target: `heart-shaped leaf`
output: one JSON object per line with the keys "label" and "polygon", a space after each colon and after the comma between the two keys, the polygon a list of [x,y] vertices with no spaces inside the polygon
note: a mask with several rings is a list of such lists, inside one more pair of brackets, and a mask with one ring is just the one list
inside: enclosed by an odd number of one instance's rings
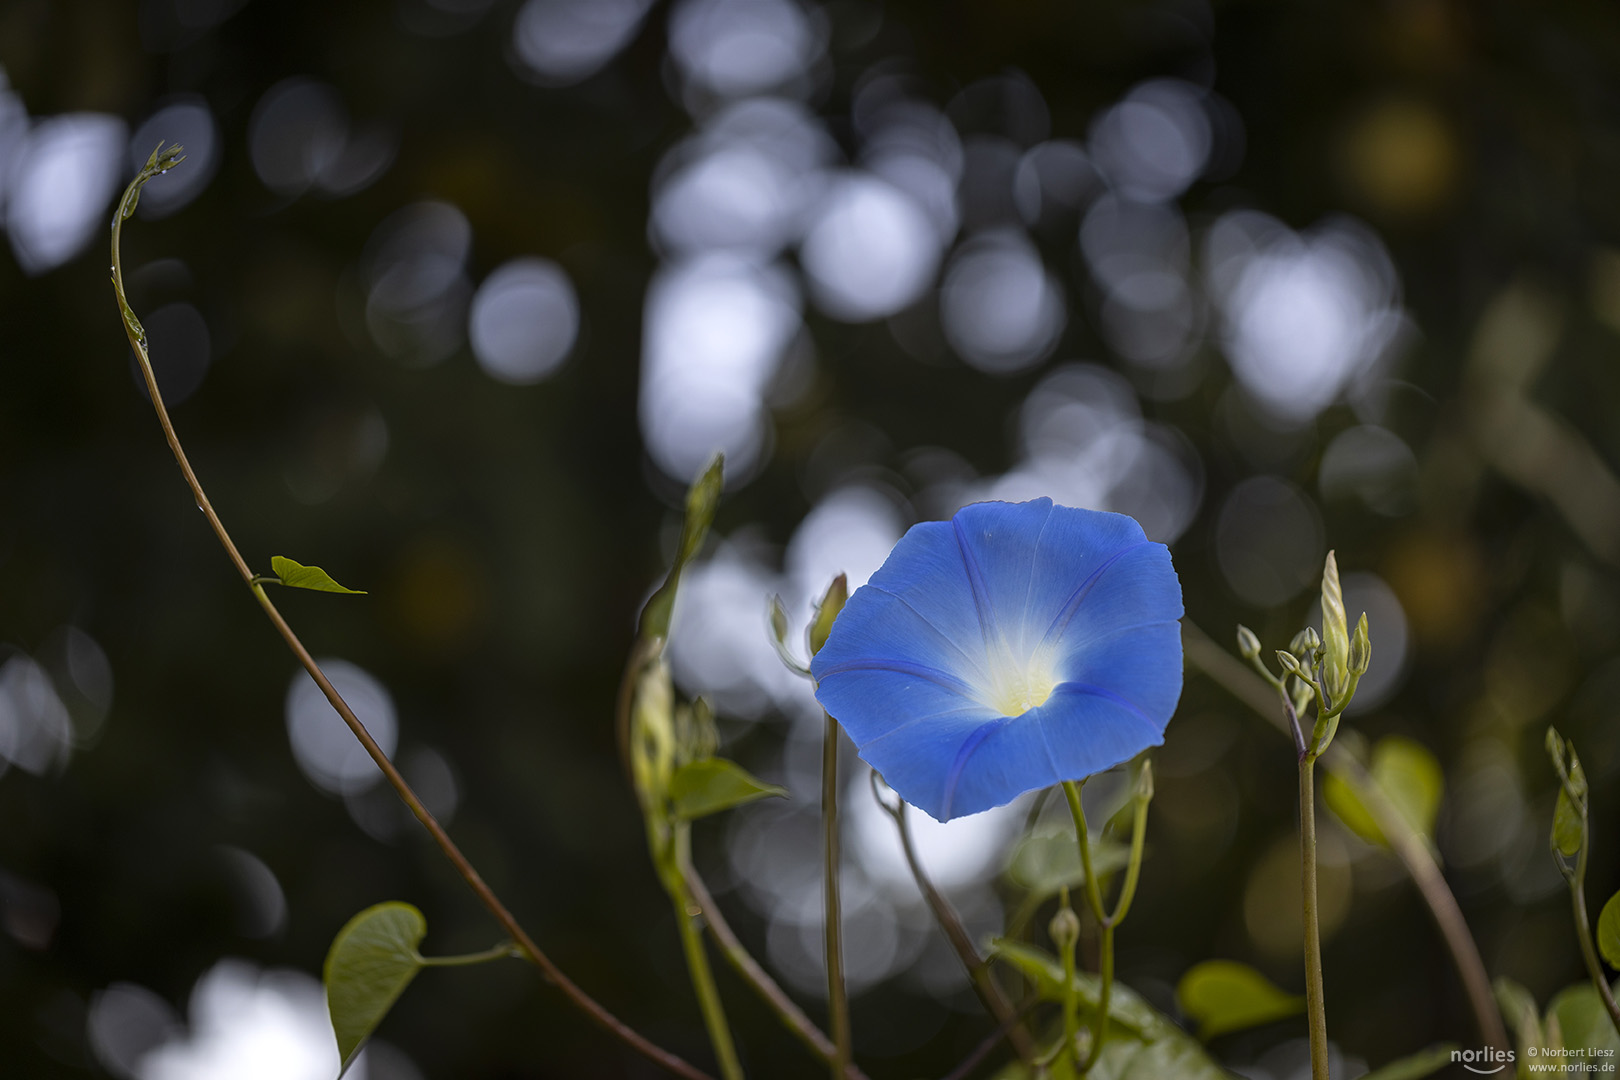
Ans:
{"label": "heart-shaped leaf", "polygon": [[328,573],[319,567],[304,565],[283,556],[273,556],[271,560],[272,569],[279,578],[281,584],[290,587],[345,594],[364,594],[366,590],[354,590],[337,583]]}
{"label": "heart-shaped leaf", "polygon": [[1198,1023],[1198,1037],[1206,1041],[1218,1035],[1261,1025],[1298,1014],[1305,1009],[1305,998],[1282,991],[1255,969],[1234,961],[1212,960],[1197,964],[1183,975],[1176,992],[1181,1010]]}
{"label": "heart-shaped leaf", "polygon": [[417,907],[401,902],[386,902],[365,909],[350,920],[336,935],[325,961],[323,973],[328,1006],[344,1069],[348,1068],[357,1052],[425,963],[416,949],[427,932],[425,919]]}
{"label": "heart-shaped leaf", "polygon": [[763,782],[735,763],[723,758],[709,757],[687,763],[676,770],[669,783],[669,793],[676,817],[685,820],[692,820],[767,797],[785,797],[789,794],[785,788]]}

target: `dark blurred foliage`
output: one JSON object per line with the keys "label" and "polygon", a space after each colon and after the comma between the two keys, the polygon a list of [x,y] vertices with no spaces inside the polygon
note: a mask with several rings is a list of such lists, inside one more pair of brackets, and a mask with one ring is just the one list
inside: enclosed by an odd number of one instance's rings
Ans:
{"label": "dark blurred foliage", "polygon": [[[644,1033],[702,1062],[709,1055],[612,740],[611,705],[637,607],[660,569],[681,484],[648,461],[637,421],[642,302],[658,259],[648,243],[649,192],[658,158],[693,126],[677,99],[661,4],[619,57],[575,87],[525,82],[510,59],[515,4],[253,2],[212,27],[182,33],[181,0],[3,0],[0,63],[31,115],[105,111],[135,126],[176,92],[206,98],[222,137],[218,173],[190,206],[128,227],[125,259],[136,311],[184,299],[207,316],[216,360],[174,416],[213,502],[256,567],[281,553],[324,566],[367,598],[288,594],[282,604],[315,653],[356,662],[391,688],[405,748],[431,746],[453,764],[462,796],[451,831],[562,968]],[[1416,501],[1393,517],[1345,500],[1323,502],[1324,535],[1346,569],[1374,570],[1396,591],[1412,632],[1400,693],[1346,727],[1409,734],[1434,750],[1449,772],[1439,848],[1467,853],[1447,868],[1493,974],[1513,974],[1543,997],[1581,974],[1562,894],[1543,847],[1553,785],[1540,737],[1553,720],[1579,745],[1594,785],[1594,904],[1619,882],[1616,724],[1620,534],[1620,350],[1620,14],[1608,3],[999,3],[902,2],[828,5],[829,47],[809,103],[846,144],[855,80],[875,63],[899,60],[941,105],[964,85],[1017,68],[1046,98],[1053,134],[1074,137],[1140,79],[1170,75],[1213,86],[1242,119],[1244,153],[1225,177],[1196,184],[1182,202],[1195,223],[1249,205],[1301,229],[1339,212],[1364,219],[1388,244],[1414,326],[1384,420],[1417,454]],[[433,952],[482,949],[497,931],[426,839],[404,828],[382,843],[304,779],[290,753],[282,709],[294,666],[195,513],[132,371],[107,279],[100,228],[86,253],[34,277],[0,256],[0,642],[44,660],[65,625],[82,628],[104,649],[116,682],[103,731],[61,768],[0,774],[0,1074],[22,1077],[100,1074],[83,1032],[92,995],[115,981],[139,983],[183,1009],[193,983],[222,956],[316,972],[334,930],[368,902],[407,898],[427,912]],[[1245,958],[1297,989],[1294,962],[1256,948],[1243,911],[1266,856],[1293,835],[1293,776],[1287,744],[1207,681],[1192,675],[1167,745],[1139,903],[1122,937],[1121,975],[1163,1004],[1179,971],[1205,955]],[[807,315],[817,355],[811,388],[777,416],[773,456],[723,504],[718,525],[783,544],[826,487],[809,466],[830,431],[881,431],[864,464],[899,471],[902,448],[947,446],[985,475],[1015,464],[1011,416],[1046,368],[994,379],[949,357],[918,361],[882,322],[853,326]],[[474,281],[515,255],[555,258],[578,286],[584,338],[565,368],[534,387],[505,386],[481,373],[465,346],[435,367],[401,365],[367,338],[357,266],[380,221],[424,197],[452,202],[471,224]],[[382,1028],[428,1077],[650,1076],[526,969],[513,964],[424,976]],[[1392,863],[1357,858],[1354,908],[1326,945],[1331,1031],[1346,1051],[1375,1063],[1436,1039],[1477,1039],[1433,924]],[[1235,484],[1264,471],[1313,490],[1325,445],[1357,420],[1343,404],[1281,434],[1228,408],[1232,376],[1211,341],[1193,392],[1144,406],[1195,444],[1205,477],[1201,510],[1174,547],[1191,617],[1223,643],[1240,619],[1280,646],[1309,613],[1309,591],[1268,612],[1234,594],[1217,564],[1217,513]],[[266,89],[294,74],[334,85],[354,118],[398,132],[398,156],[377,181],[346,197],[274,195],[247,154],[250,117]],[[903,1033],[866,1058],[874,1076],[941,1075],[986,1033],[987,1025],[894,980],[856,999],[857,1030]],[[1071,228],[1037,237],[1073,312],[1058,356],[1106,357]],[[815,1076],[820,1071],[723,972],[741,1042],[758,1076]],[[253,852],[281,882],[290,916],[271,938],[249,937],[223,845]],[[1230,1037],[1216,1049],[1234,1063],[1250,1060],[1303,1024]],[[1212,840],[1198,826],[1234,797],[1235,832]],[[380,417],[387,449],[371,466],[355,448]],[[1215,763],[1178,780],[1176,760],[1202,747]],[[765,924],[739,903],[732,917],[755,945]],[[1507,847],[1469,840],[1482,827],[1527,838]]]}

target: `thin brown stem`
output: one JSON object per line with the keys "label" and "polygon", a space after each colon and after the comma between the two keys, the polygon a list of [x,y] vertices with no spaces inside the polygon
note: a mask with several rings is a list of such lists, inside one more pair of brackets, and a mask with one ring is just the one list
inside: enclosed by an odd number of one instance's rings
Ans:
{"label": "thin brown stem", "polygon": [[[738,974],[780,1019],[783,1025],[823,1061],[831,1062],[835,1058],[836,1048],[832,1041],[799,1007],[757,962],[738,938],[701,877],[688,861],[681,868],[694,902],[701,910],[710,933],[724,956]],[[867,1080],[866,1074],[852,1061],[845,1068],[845,1080]]]}
{"label": "thin brown stem", "polygon": [[112,224],[112,273],[114,290],[127,335],[164,434],[194,498],[231,561],[284,641],[380,770],[391,787],[429,834],[484,906],[529,959],[574,1004],[602,1028],[651,1061],[674,1074],[693,1080],[714,1080],[709,1075],[637,1033],[578,987],[544,954],[491,889],[388,758],[276,608],[238,550],[212,506],[186,456],[163,401],[142,332],[127,302],[123,281],[120,250],[121,228],[143,183],[155,175],[143,169],[127,190]]}
{"label": "thin brown stem", "polygon": [[[1352,754],[1338,744],[1331,744],[1319,759],[1323,767],[1354,790],[1410,876],[1440,930],[1466,994],[1482,1039],[1490,1046],[1505,1051],[1512,1048],[1476,941],[1426,841],[1391,803]],[[1277,709],[1275,691],[1235,657],[1226,652],[1190,620],[1183,619],[1183,636],[1186,660],[1290,738],[1286,718]]]}
{"label": "thin brown stem", "polygon": [[1017,1014],[994,980],[988,965],[980,955],[957,912],[934,885],[918,859],[906,816],[908,806],[902,800],[891,813],[896,822],[908,866],[930,910],[967,972],[977,995],[998,1025],[1009,1026],[1008,1037],[1021,1061],[1028,1063],[1034,1059],[1035,1049],[1028,1033],[1019,1021]]}
{"label": "thin brown stem", "polygon": [[943,1080],[966,1080],[972,1073],[1004,1039],[1008,1038],[1012,1031],[1039,1002],[1031,1001],[1022,1006],[1008,1022],[1000,1025],[980,1042]]}

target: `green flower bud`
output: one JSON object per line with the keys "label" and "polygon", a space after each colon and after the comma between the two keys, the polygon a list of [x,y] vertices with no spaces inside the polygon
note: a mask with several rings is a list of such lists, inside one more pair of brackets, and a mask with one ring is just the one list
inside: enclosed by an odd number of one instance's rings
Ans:
{"label": "green flower bud", "polygon": [[780,596],[773,595],[770,599],[768,613],[770,629],[774,642],[780,647],[785,645],[785,641],[789,625],[788,618],[781,600]]}
{"label": "green flower bud", "polygon": [[1151,801],[1155,792],[1151,758],[1144,757],[1136,777],[1134,797],[1145,804]]}
{"label": "green flower bud", "polygon": [[1350,672],[1349,665],[1349,631],[1335,553],[1330,550],[1325,561],[1321,592],[1322,616],[1322,673],[1323,689],[1336,705],[1348,688]]}
{"label": "green flower bud", "polygon": [[635,686],[630,719],[630,753],[633,779],[643,807],[649,809],[662,804],[675,766],[676,735],[673,686],[668,662],[661,655],[643,667]]}
{"label": "green flower bud", "polygon": [[1366,672],[1370,665],[1370,638],[1366,613],[1362,612],[1351,638],[1348,659],[1349,670],[1351,675],[1358,678]]}
{"label": "green flower bud", "polygon": [[1240,623],[1237,629],[1238,652],[1245,660],[1252,660],[1259,656],[1261,649],[1261,643],[1253,631]]}
{"label": "green flower bud", "polygon": [[1291,651],[1277,650],[1276,655],[1278,660],[1286,675],[1291,675],[1303,677],[1303,669],[1299,660]]}
{"label": "green flower bud", "polygon": [[1322,641],[1316,630],[1312,627],[1307,626],[1294,636],[1290,644],[1290,651],[1302,659],[1307,659],[1313,656],[1321,649]]}
{"label": "green flower bud", "polygon": [[1059,953],[1064,953],[1073,948],[1080,935],[1080,923],[1078,917],[1071,907],[1066,905],[1059,908],[1050,921],[1048,931],[1053,944]]}
{"label": "green flower bud", "polygon": [[848,599],[847,575],[841,574],[834,579],[821,602],[809,630],[809,643],[812,656],[819,652],[830,634],[835,621]]}

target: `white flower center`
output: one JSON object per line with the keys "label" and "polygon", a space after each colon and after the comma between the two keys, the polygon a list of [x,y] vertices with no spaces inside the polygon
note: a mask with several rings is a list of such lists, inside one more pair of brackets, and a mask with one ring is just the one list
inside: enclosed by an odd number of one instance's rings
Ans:
{"label": "white flower center", "polygon": [[1044,703],[1060,681],[1039,656],[1020,661],[1010,655],[1004,655],[991,671],[991,686],[988,704],[1007,717],[1016,717]]}

